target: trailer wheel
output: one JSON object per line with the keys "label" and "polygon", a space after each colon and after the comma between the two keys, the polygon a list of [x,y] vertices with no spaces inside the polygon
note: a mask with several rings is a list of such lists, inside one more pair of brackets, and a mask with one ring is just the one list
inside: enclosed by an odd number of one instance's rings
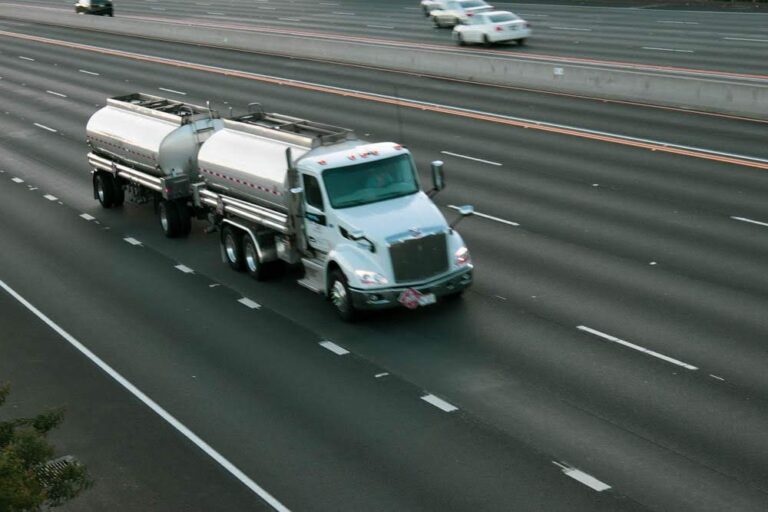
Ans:
{"label": "trailer wheel", "polygon": [[222,238],[221,240],[227,262],[233,270],[240,271],[243,269],[244,260],[243,255],[243,237],[241,231],[229,225],[225,225],[222,232]]}
{"label": "trailer wheel", "polygon": [[108,209],[117,206],[116,201],[116,192],[117,187],[115,178],[111,174],[104,172],[97,172],[94,177],[94,186],[97,197],[102,207]]}
{"label": "trailer wheel", "polygon": [[343,273],[339,269],[332,271],[330,284],[329,297],[334,308],[341,319],[347,322],[353,322],[357,316],[356,311],[352,303],[351,295],[348,288],[347,281]]}
{"label": "trailer wheel", "polygon": [[188,236],[190,234],[192,225],[191,220],[191,212],[189,206],[184,202],[176,202],[179,214],[180,225],[179,226],[180,230],[179,232],[179,236],[184,237]]}
{"label": "trailer wheel", "polygon": [[182,233],[182,221],[178,203],[173,201],[163,200],[159,204],[159,218],[162,230],[167,238],[174,238],[180,236]]}

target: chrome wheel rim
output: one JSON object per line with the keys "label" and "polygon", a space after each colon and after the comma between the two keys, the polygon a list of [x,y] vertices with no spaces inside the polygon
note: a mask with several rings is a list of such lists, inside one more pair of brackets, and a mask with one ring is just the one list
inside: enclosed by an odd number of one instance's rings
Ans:
{"label": "chrome wheel rim", "polygon": [[225,251],[229,260],[234,263],[237,261],[237,255],[236,250],[235,243],[231,235],[227,235],[225,239]]}
{"label": "chrome wheel rim", "polygon": [[249,270],[254,273],[258,271],[259,265],[258,255],[252,245],[248,244],[245,251],[245,257],[247,265]]}
{"label": "chrome wheel rim", "polygon": [[102,203],[105,201],[105,194],[102,179],[98,179],[97,182],[97,192],[99,199]]}
{"label": "chrome wheel rim", "polygon": [[346,311],[347,307],[347,292],[342,282],[337,280],[333,285],[331,295],[332,302],[336,308],[342,311]]}

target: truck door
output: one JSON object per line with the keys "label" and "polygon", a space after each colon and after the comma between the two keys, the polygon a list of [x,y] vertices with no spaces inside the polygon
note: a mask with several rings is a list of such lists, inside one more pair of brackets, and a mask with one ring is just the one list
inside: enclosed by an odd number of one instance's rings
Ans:
{"label": "truck door", "polygon": [[314,249],[323,252],[328,252],[330,245],[331,228],[328,225],[324,209],[324,203],[320,186],[316,177],[311,175],[303,174],[302,179],[304,189],[306,226],[308,244]]}

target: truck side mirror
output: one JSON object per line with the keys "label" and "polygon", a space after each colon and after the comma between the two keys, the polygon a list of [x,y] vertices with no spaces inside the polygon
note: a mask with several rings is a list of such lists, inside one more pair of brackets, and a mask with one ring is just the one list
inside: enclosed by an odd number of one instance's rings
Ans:
{"label": "truck side mirror", "polygon": [[474,214],[474,207],[470,205],[465,205],[454,208],[458,211],[460,216],[451,223],[449,227],[453,228],[463,219]]}
{"label": "truck side mirror", "polygon": [[431,192],[430,197],[434,195],[445,188],[445,182],[443,168],[444,164],[442,161],[436,160],[431,163],[432,177],[433,184],[433,188]]}

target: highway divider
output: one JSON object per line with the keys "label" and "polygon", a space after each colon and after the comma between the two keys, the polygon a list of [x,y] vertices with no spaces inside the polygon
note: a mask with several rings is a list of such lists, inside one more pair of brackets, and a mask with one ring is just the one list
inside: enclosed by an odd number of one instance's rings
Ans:
{"label": "highway divider", "polygon": [[458,51],[451,46],[423,45],[393,41],[368,40],[358,36],[335,39],[327,34],[320,36],[305,31],[253,26],[238,28],[206,25],[202,20],[187,21],[170,19],[166,21],[142,19],[138,17],[111,18],[79,15],[61,9],[4,4],[0,4],[0,18],[131,36],[248,51],[282,56],[312,59],[427,75],[465,81],[549,91],[609,99],[707,111],[768,120],[768,80],[730,77],[726,74],[685,73],[679,70],[654,69],[650,65],[643,69],[630,69],[597,63],[570,62],[561,58],[553,62],[537,61],[480,51],[474,52]]}

